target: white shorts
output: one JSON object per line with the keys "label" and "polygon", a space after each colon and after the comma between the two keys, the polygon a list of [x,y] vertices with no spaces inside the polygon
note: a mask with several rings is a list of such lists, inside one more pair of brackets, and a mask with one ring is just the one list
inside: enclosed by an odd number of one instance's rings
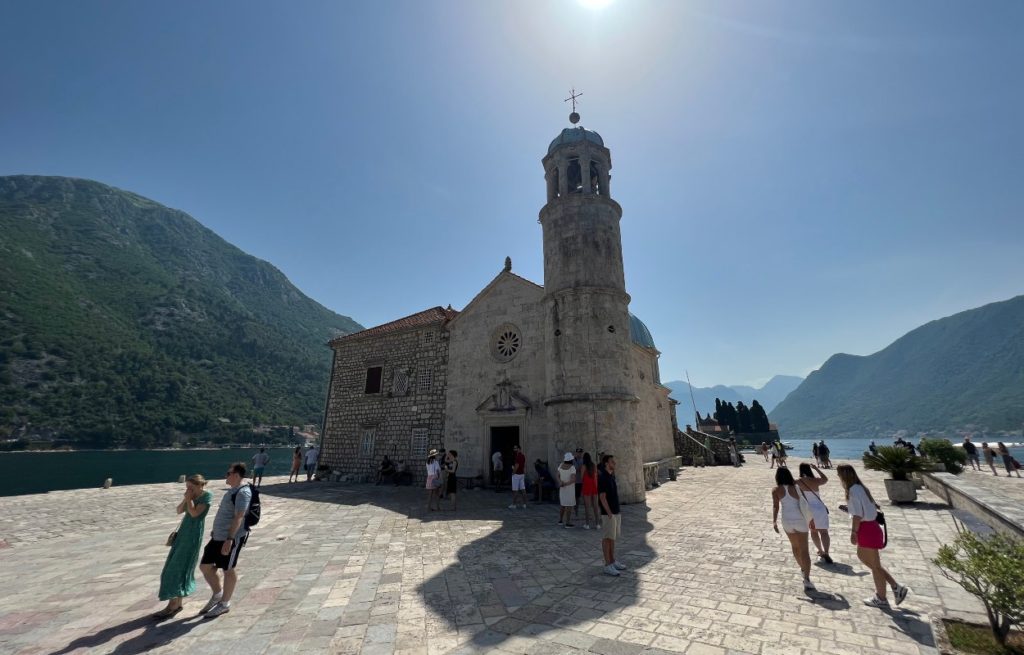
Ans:
{"label": "white shorts", "polygon": [[822,508],[813,508],[812,510],[814,529],[819,530],[829,530],[829,513]]}
{"label": "white shorts", "polygon": [[807,523],[801,518],[798,519],[782,517],[782,525],[783,529],[787,534],[791,534],[799,532],[807,533],[809,530]]}
{"label": "white shorts", "polygon": [[525,474],[514,474],[511,476],[512,484],[512,491],[526,491],[525,480]]}

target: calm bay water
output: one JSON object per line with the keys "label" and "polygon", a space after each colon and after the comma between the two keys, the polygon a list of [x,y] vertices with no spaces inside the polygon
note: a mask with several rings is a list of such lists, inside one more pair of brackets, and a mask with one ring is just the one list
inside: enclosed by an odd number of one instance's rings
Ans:
{"label": "calm bay water", "polygon": [[[853,439],[825,439],[832,459],[860,459],[869,446],[871,439],[851,438]],[[821,440],[782,439],[793,446],[793,450],[786,451],[792,456],[804,459],[812,458],[812,445]],[[1024,462],[1024,448],[1018,447],[1009,447],[1010,452],[1020,461]],[[875,439],[875,446],[892,445],[892,441],[887,439]],[[979,446],[984,440],[972,438],[973,442]],[[1001,464],[1001,460],[997,456],[996,463],[998,469]],[[996,441],[989,441],[989,446],[995,447]],[[913,439],[914,445],[919,440]]]}
{"label": "calm bay water", "polygon": [[[236,461],[242,461],[251,467],[251,458],[259,450],[254,448],[234,449],[135,451],[24,452],[0,453],[0,496],[40,493],[55,490],[99,487],[107,477],[113,478],[115,486],[176,481],[180,475],[200,473],[212,480],[222,479],[228,465]],[[870,439],[826,439],[833,459],[859,459],[870,443]],[[270,448],[271,461],[266,470],[266,475],[287,475],[290,469],[292,448]],[[810,459],[813,441],[792,439],[791,456],[801,459]],[[1016,458],[1024,463],[1024,448],[1010,448]],[[889,440],[876,440],[876,445],[891,444]],[[998,458],[995,465],[1002,470]]]}
{"label": "calm bay water", "polygon": [[[214,481],[222,479],[228,466],[235,461],[242,461],[251,469],[251,459],[259,448],[234,449],[126,451],[29,452],[0,453],[0,496],[41,493],[53,490],[100,487],[106,478],[113,478],[114,486],[176,481],[180,475],[199,473]],[[267,448],[272,458],[265,471],[265,475],[287,475],[290,470],[292,448]]]}

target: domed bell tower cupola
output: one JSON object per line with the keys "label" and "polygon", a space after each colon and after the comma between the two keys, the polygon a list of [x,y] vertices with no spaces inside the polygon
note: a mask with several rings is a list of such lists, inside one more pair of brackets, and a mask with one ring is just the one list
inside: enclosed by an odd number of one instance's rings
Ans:
{"label": "domed bell tower cupola", "polygon": [[617,476],[622,502],[638,502],[644,499],[641,452],[636,436],[638,399],[632,384],[629,297],[625,290],[620,230],[621,206],[610,197],[611,157],[599,133],[578,125],[580,118],[574,107],[568,126],[551,142],[543,162],[548,200],[539,215],[543,231],[546,326],[546,404],[555,434],[572,435],[578,445],[593,453],[604,452],[614,454],[618,465]]}

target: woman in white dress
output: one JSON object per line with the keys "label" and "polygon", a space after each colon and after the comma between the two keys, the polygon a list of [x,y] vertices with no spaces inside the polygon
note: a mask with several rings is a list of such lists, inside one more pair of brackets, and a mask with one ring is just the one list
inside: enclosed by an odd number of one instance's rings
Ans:
{"label": "woman in white dress", "polygon": [[570,529],[574,525],[571,521],[576,502],[575,490],[576,474],[573,454],[566,452],[562,463],[557,470],[557,475],[559,486],[560,511],[558,524]]}
{"label": "woman in white dress", "polygon": [[802,462],[799,466],[799,477],[797,485],[809,507],[813,518],[809,524],[810,536],[818,552],[819,559],[828,564],[832,565],[833,561],[829,554],[830,543],[829,526],[829,511],[820,496],[820,487],[828,482],[828,478],[817,466]]}
{"label": "woman in white dress", "polygon": [[440,510],[440,506],[439,493],[441,481],[441,467],[437,460],[438,452],[436,449],[431,449],[428,455],[426,466],[426,486],[428,505],[427,507],[428,511],[435,511]]}
{"label": "woman in white dress", "polygon": [[790,542],[794,557],[803,575],[803,584],[805,591],[815,591],[815,587],[810,578],[811,565],[808,547],[808,519],[804,514],[804,508],[801,504],[800,492],[788,468],[779,468],[775,475],[776,486],[772,489],[773,511],[773,527],[776,532],[780,532],[778,522],[781,514],[783,529]]}

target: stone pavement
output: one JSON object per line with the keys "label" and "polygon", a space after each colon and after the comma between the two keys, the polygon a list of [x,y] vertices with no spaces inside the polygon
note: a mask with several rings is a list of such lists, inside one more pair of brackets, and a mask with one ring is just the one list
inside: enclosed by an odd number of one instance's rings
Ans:
{"label": "stone pavement", "polygon": [[982,471],[974,471],[968,466],[962,475],[964,479],[994,495],[1004,497],[1006,501],[1014,503],[1020,506],[1024,506],[1024,477],[1020,478],[1015,476],[1009,477],[998,459],[995,466],[999,476],[994,476],[989,468],[982,462]]}
{"label": "stone pavement", "polygon": [[[753,458],[744,468],[685,469],[678,480],[649,493],[647,505],[625,506],[620,557],[631,568],[618,578],[601,575],[599,532],[556,527],[557,507],[547,504],[509,511],[507,495],[480,490],[461,492],[459,512],[426,513],[422,489],[286,482],[268,477],[263,487],[264,517],[240,557],[240,582],[230,614],[207,621],[195,615],[208,596],[203,581],[176,619],[157,625],[148,615],[161,607],[156,597],[166,535],[176,524],[177,483],[0,497],[0,589],[0,653],[44,653],[332,653],[401,654],[482,653],[723,654],[728,653],[861,655],[934,653],[929,617],[944,613],[978,617],[981,607],[928,563],[938,547],[954,535],[950,513],[925,491],[916,506],[887,508],[891,544],[882,557],[896,577],[914,589],[903,607],[884,613],[859,603],[872,592],[870,578],[854,557],[846,515],[832,511],[835,566],[813,570],[819,593],[804,594],[786,538],[771,531],[771,470]],[[825,487],[824,499],[831,508],[843,501],[835,479]],[[877,495],[884,496],[880,475],[864,476]],[[216,500],[221,485],[210,484]]]}

